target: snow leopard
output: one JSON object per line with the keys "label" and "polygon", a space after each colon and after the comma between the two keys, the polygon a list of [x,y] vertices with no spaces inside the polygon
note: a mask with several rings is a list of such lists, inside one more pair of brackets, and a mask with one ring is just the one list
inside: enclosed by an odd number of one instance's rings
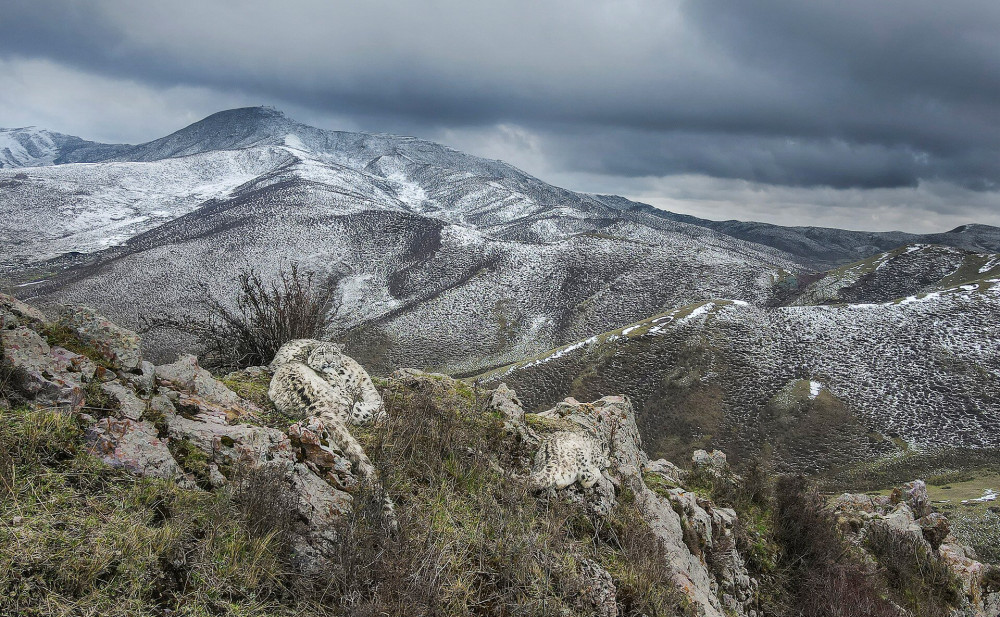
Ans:
{"label": "snow leopard", "polygon": [[601,478],[604,470],[611,464],[607,453],[599,441],[588,435],[571,431],[560,431],[547,436],[541,444],[536,454],[528,484],[536,491],[551,489],[559,490],[578,482],[585,488],[593,487]]}
{"label": "snow leopard", "polygon": [[[294,418],[317,417],[322,420],[329,434],[332,444],[346,456],[359,476],[375,488],[380,488],[376,470],[362,447],[347,427],[350,422],[360,424],[371,421],[375,416],[372,408],[382,411],[381,399],[364,370],[355,362],[342,354],[340,346],[304,339],[289,342],[279,350],[271,364],[274,371],[269,388],[268,395],[278,410]],[[370,388],[368,407],[360,406],[367,399],[352,394],[352,385],[365,381]],[[392,501],[385,495],[383,511],[390,521],[394,520]],[[377,402],[377,406],[372,404],[372,395]]]}
{"label": "snow leopard", "polygon": [[337,344],[309,339],[299,339],[288,342],[280,348],[271,364],[271,368],[276,371],[280,366],[292,362],[300,362],[311,368],[330,384],[348,404],[350,411],[350,421],[357,425],[366,424],[384,418],[384,407],[380,396],[366,371],[355,361],[343,353],[343,347]]}

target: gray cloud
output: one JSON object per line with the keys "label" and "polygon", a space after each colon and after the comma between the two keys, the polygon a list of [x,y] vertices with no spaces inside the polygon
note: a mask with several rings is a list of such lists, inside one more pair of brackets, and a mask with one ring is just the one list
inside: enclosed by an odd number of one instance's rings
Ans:
{"label": "gray cloud", "polygon": [[[160,91],[184,110],[171,112],[161,105],[146,135],[136,126],[136,140],[157,137],[160,126],[182,114],[214,112],[210,106],[262,102],[279,105],[300,119],[321,124],[458,139],[456,145],[489,155],[497,153],[539,175],[586,176],[591,184],[677,176],[718,178],[774,187],[914,190],[928,204],[939,202],[919,187],[948,185],[985,193],[985,209],[996,205],[1000,168],[1000,5],[993,1],[845,0],[835,3],[805,3],[792,0],[634,0],[590,2],[512,0],[498,4],[453,0],[342,2],[307,0],[279,5],[263,0],[178,0],[168,3],[135,3],[122,0],[14,0],[6,3],[0,21],[0,57],[9,67],[33,62],[88,76],[96,97],[102,84],[127,84],[124,93],[106,85],[109,99],[130,92],[144,101]],[[25,115],[9,98],[0,112]],[[85,125],[67,108],[64,123]]]}

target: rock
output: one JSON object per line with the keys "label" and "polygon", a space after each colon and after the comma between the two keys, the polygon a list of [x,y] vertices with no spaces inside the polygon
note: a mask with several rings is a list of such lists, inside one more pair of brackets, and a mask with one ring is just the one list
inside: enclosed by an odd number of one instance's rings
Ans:
{"label": "rock", "polygon": [[919,525],[917,525],[912,511],[906,503],[899,503],[892,512],[882,518],[885,524],[898,533],[909,535],[919,540],[923,540],[923,533]]}
{"label": "rock", "polygon": [[155,367],[155,372],[157,383],[182,393],[187,393],[212,404],[223,407],[242,408],[248,404],[223,384],[212,376],[209,372],[198,365],[197,357],[192,355],[182,355],[174,363]]}
{"label": "rock", "polygon": [[62,321],[74,330],[83,339],[89,343],[112,365],[127,371],[139,368],[141,362],[140,341],[138,335],[115,324],[88,307],[79,305],[68,305],[62,317]]}
{"label": "rock", "polygon": [[21,326],[44,325],[47,321],[44,315],[37,309],[11,296],[0,293],[0,329],[13,329]]}
{"label": "rock", "polygon": [[117,402],[117,416],[135,421],[142,419],[147,407],[146,402],[138,398],[132,389],[127,388],[117,381],[100,384],[100,388]]}
{"label": "rock", "polygon": [[[729,613],[748,615],[753,605],[757,584],[747,573],[743,560],[733,548],[733,531],[737,516],[733,510],[712,507],[711,503],[681,488],[665,489],[666,496],[655,492],[646,485],[642,473],[657,473],[680,485],[681,470],[667,461],[650,462],[643,451],[632,405],[626,397],[605,397],[593,403],[582,403],[571,398],[540,414],[526,416],[526,422],[536,430],[540,444],[528,481],[536,488],[545,487],[570,500],[583,500],[591,511],[601,516],[609,514],[616,505],[618,487],[628,487],[635,495],[635,502],[673,570],[673,579],[700,613],[709,617],[723,617]],[[713,556],[714,570],[705,562],[708,554]],[[715,453],[715,461],[726,461],[723,453]]]}
{"label": "rock", "polygon": [[493,392],[488,403],[489,408],[502,414],[505,419],[507,424],[514,426],[524,421],[524,412],[521,401],[513,390],[508,387],[505,383],[501,383]]}
{"label": "rock", "polygon": [[727,469],[728,465],[727,458],[724,452],[714,450],[710,453],[702,449],[694,451],[692,458],[692,462],[695,468],[704,468],[716,473],[722,473]]}
{"label": "rock", "polygon": [[61,348],[53,348],[35,331],[27,327],[20,326],[11,330],[0,330],[0,341],[3,353],[3,362],[12,369],[13,388],[25,398],[38,404],[78,410],[84,403],[83,383],[86,376],[94,374],[93,365],[85,358]]}
{"label": "rock", "polygon": [[339,489],[351,493],[356,492],[359,485],[358,479],[352,472],[352,463],[335,444],[322,420],[315,418],[311,418],[301,423],[296,423],[289,428],[288,434],[293,446],[299,449],[299,460],[308,462],[317,474],[324,477]]}
{"label": "rock", "polygon": [[948,520],[944,515],[934,512],[917,519],[916,523],[920,528],[924,539],[928,542],[933,550],[937,551],[940,546],[946,539],[950,531],[950,525]]}
{"label": "rock", "polygon": [[[230,424],[225,410],[190,416],[175,415],[169,422],[169,435],[172,440],[186,441],[207,457],[205,481],[214,486],[230,484],[234,478],[225,476],[225,472],[240,471],[236,479],[244,490],[264,490],[287,496],[292,515],[292,541],[297,565],[309,573],[320,567],[335,549],[338,540],[333,528],[338,518],[349,512],[353,501],[351,495],[334,485],[331,473],[347,485],[349,474],[335,456],[327,458],[312,452],[312,460],[332,462],[332,468],[326,471],[310,460],[298,460],[304,438],[320,449],[324,446],[322,430],[314,427],[310,436],[305,437],[305,431],[295,431],[296,442],[277,429],[243,424]],[[153,397],[160,400],[157,405],[168,405],[167,397]],[[255,484],[249,481],[255,474],[261,479]]]}
{"label": "rock", "polygon": [[156,385],[156,378],[155,367],[150,361],[142,361],[137,369],[130,371],[122,371],[118,377],[127,383],[137,392],[147,396],[151,395],[155,391]]}
{"label": "rock", "polygon": [[665,482],[673,487],[678,487],[683,484],[682,480],[686,472],[666,459],[659,459],[647,463],[643,469],[643,472],[657,475]]}
{"label": "rock", "polygon": [[580,572],[583,579],[584,585],[580,593],[581,604],[588,609],[587,614],[597,617],[618,617],[619,613],[617,601],[617,590],[611,574],[597,563],[585,558],[580,561]]}
{"label": "rock", "polygon": [[90,444],[91,453],[100,458],[106,463],[114,467],[124,468],[135,474],[169,479],[180,477],[182,472],[164,442],[157,437],[157,430],[151,423],[144,421],[136,421],[128,418],[118,419],[108,417],[98,421],[86,430],[86,437]]}

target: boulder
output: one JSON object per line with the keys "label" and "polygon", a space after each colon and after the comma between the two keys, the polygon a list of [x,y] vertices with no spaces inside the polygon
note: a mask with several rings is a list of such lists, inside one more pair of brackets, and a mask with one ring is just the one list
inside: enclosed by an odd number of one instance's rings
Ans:
{"label": "boulder", "polygon": [[12,329],[22,326],[31,326],[44,325],[47,321],[45,316],[37,309],[11,296],[0,293],[0,329]]}
{"label": "boulder", "polygon": [[950,533],[950,525],[948,519],[942,514],[933,512],[918,519],[916,523],[920,528],[924,539],[928,542],[933,550],[937,551]]}
{"label": "boulder", "polygon": [[694,451],[692,458],[692,463],[695,468],[706,469],[715,473],[723,473],[728,467],[727,457],[724,452],[714,450],[710,453],[703,449],[699,449]]}
{"label": "boulder", "polygon": [[501,414],[505,419],[505,423],[511,426],[515,426],[519,423],[523,423],[524,419],[524,411],[520,400],[514,391],[508,387],[505,383],[501,383],[493,392],[490,397],[488,404],[489,408]]}
{"label": "boulder", "polygon": [[157,437],[157,430],[151,423],[127,418],[119,419],[109,417],[101,419],[87,429],[86,434],[91,453],[100,458],[106,463],[114,467],[124,468],[135,474],[170,479],[182,476],[182,472],[165,443]]}
{"label": "boulder", "polygon": [[153,394],[156,388],[155,371],[155,367],[151,362],[143,360],[140,364],[138,368],[131,371],[122,371],[119,376],[122,380],[130,385],[136,392],[146,396]]}
{"label": "boulder", "polygon": [[26,399],[40,405],[62,407],[77,411],[84,403],[84,382],[94,376],[95,368],[91,362],[84,357],[61,348],[53,348],[35,331],[27,327],[21,326],[8,330],[0,330],[0,339],[3,355],[3,363],[10,368],[12,383],[7,385]]}
{"label": "boulder", "polygon": [[155,367],[155,374],[157,383],[175,391],[192,395],[196,398],[217,406],[237,408],[245,407],[247,403],[223,384],[214,378],[210,372],[200,367],[196,355],[182,355],[174,363]]}
{"label": "boulder", "polygon": [[141,420],[146,411],[147,403],[139,398],[133,390],[116,381],[106,383],[102,383],[100,386],[104,393],[105,393],[117,402],[115,415],[135,421]]}
{"label": "boulder", "polygon": [[115,367],[127,371],[139,369],[141,361],[140,340],[137,334],[121,327],[100,315],[91,308],[80,305],[68,305],[61,318],[63,323],[74,330],[79,336],[93,346],[101,356]]}

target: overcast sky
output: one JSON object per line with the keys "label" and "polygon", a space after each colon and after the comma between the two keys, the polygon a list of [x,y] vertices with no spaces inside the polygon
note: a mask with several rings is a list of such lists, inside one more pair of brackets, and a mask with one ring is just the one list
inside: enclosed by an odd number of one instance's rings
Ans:
{"label": "overcast sky", "polygon": [[401,133],[432,139],[471,153],[506,160],[549,182],[581,191],[617,193],[672,210],[700,216],[877,230],[938,231],[973,221],[1000,225],[1000,3],[995,0],[825,0],[653,0],[589,1],[497,0],[355,1],[172,0],[166,3],[113,0],[4,0],[0,14],[0,127],[34,125],[94,140],[137,143],[154,139],[221,109],[258,104],[274,105],[295,119],[325,128]]}

